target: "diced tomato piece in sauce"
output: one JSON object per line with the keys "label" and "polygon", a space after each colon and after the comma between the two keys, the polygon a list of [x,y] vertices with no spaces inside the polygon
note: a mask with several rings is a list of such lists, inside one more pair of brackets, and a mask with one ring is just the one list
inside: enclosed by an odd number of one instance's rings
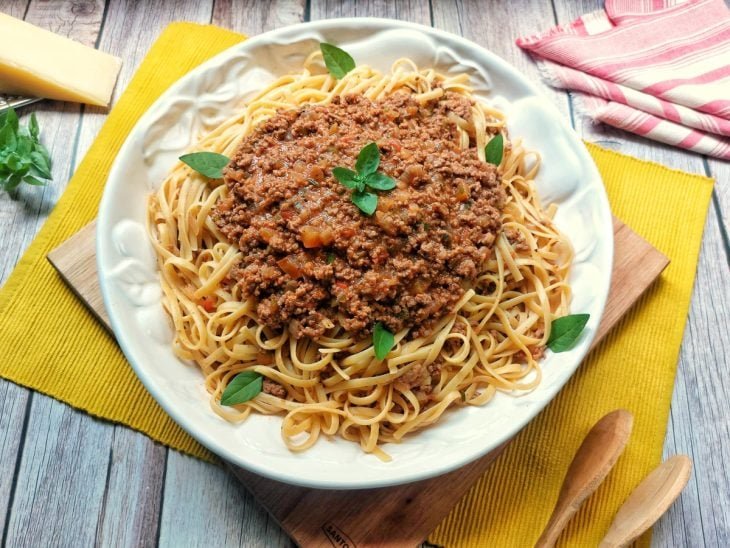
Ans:
{"label": "diced tomato piece in sauce", "polygon": [[355,229],[351,227],[346,227],[342,229],[341,228],[340,235],[344,238],[352,238],[356,233]]}
{"label": "diced tomato piece in sauce", "polygon": [[470,195],[469,189],[467,187],[463,182],[459,182],[457,189],[456,198],[459,202],[465,202],[469,199]]}
{"label": "diced tomato piece in sauce", "polygon": [[321,247],[323,243],[320,230],[311,226],[304,226],[300,231],[300,236],[303,244],[305,248],[316,248]]}
{"label": "diced tomato piece in sauce", "polygon": [[207,312],[213,312],[217,309],[216,301],[215,297],[211,295],[199,298],[198,304]]}
{"label": "diced tomato piece in sauce", "polygon": [[290,255],[278,261],[277,260],[277,265],[287,274],[293,278],[298,278],[302,276],[303,272],[296,258],[296,257]]}
{"label": "diced tomato piece in sauce", "polygon": [[269,243],[274,235],[275,231],[267,227],[264,227],[260,229],[259,233],[261,237],[264,242]]}

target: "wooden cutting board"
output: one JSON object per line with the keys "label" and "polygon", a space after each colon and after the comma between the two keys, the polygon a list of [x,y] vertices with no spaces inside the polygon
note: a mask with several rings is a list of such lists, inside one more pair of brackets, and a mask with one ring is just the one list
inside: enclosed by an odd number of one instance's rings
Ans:
{"label": "wooden cutting board", "polygon": [[[401,547],[418,545],[432,532],[499,454],[506,445],[451,473],[432,479],[394,487],[354,491],[326,491],[293,486],[258,476],[228,463],[231,471],[283,527],[298,545],[308,547],[354,548],[368,546]],[[615,253],[610,294],[598,332],[593,343],[593,348],[630,308],[668,265],[668,259],[619,220],[614,218]],[[111,331],[99,289],[95,255],[95,223],[91,223],[50,253],[48,259],[62,277],[102,323]]]}

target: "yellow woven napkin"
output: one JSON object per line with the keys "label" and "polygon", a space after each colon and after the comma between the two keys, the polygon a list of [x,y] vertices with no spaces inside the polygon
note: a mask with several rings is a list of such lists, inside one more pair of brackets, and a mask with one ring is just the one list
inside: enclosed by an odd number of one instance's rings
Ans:
{"label": "yellow woven napkin", "polygon": [[[430,541],[449,546],[524,546],[534,543],[549,515],[570,459],[589,427],[603,414],[620,406],[632,411],[636,418],[632,440],[615,469],[570,525],[562,541],[575,546],[596,545],[624,497],[661,458],[678,354],[689,303],[704,222],[712,186],[710,179],[677,171],[588,145],[605,181],[614,213],[666,254],[672,262],[660,281],[595,351],[552,404],[524,430],[432,535]],[[179,22],[167,28],[150,51],[105,124],[50,217],[0,292],[0,375],[100,417],[128,425],[173,448],[210,460],[211,455],[182,431],[148,395],[111,338],[67,288],[44,258],[48,252],[95,218],[99,201],[112,160],[137,119],[167,87],[198,64],[243,39],[242,35],[212,27]],[[34,338],[28,338],[28,325],[33,325]]]}

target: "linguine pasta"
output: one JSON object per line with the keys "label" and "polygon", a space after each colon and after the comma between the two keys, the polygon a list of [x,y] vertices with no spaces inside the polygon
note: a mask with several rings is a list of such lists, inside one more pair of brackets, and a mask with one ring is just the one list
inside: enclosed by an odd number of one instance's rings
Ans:
{"label": "linguine pasta", "polygon": [[[251,413],[283,414],[282,437],[288,448],[300,452],[314,445],[320,436],[341,436],[385,460],[389,458],[379,445],[400,441],[405,435],[437,422],[449,407],[486,404],[498,391],[521,392],[535,388],[541,381],[540,357],[550,334],[550,320],[567,313],[570,294],[567,278],[572,259],[572,247],[552,223],[555,207],[542,207],[533,182],[540,165],[539,156],[516,141],[507,142],[499,171],[507,199],[492,258],[478,268],[480,273],[449,314],[441,319],[427,336],[412,338],[407,328],[394,335],[396,344],[384,361],[376,359],[371,339],[357,339],[336,325],[318,339],[292,337],[288,330],[276,332],[258,322],[255,303],[241,294],[239,288],[221,283],[241,258],[241,252],[222,235],[209,213],[228,190],[220,181],[210,181],[179,162],[148,202],[148,227],[158,260],[165,309],[173,323],[175,355],[200,367],[214,412],[230,422],[244,421]],[[387,75],[360,65],[338,81],[322,71],[319,51],[309,56],[301,73],[282,76],[196,144],[195,149],[233,155],[240,141],[260,123],[283,109],[296,109],[307,103],[328,104],[333,97],[358,94],[374,101],[403,91],[422,101],[441,96],[446,90],[472,97],[467,75],[444,76],[431,69],[420,69],[408,58],[396,61]],[[485,161],[484,145],[498,132],[507,137],[503,113],[475,99],[470,122],[454,115],[461,146]],[[221,406],[219,397],[237,373],[252,370],[286,388],[286,399],[263,393],[241,405]],[[435,366],[436,379],[427,402],[417,395],[404,380],[411,371]]]}

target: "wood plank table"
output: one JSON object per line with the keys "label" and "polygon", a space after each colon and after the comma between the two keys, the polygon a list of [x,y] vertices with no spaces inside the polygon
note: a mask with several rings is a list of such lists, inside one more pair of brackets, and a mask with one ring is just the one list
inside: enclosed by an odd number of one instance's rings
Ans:
{"label": "wood plank table", "polygon": [[[0,379],[0,524],[3,546],[241,546],[290,546],[291,542],[260,506],[222,469],[169,450],[130,429],[95,419],[47,397]],[[730,546],[730,434],[730,357],[730,165],[592,124],[575,110],[571,96],[539,84],[584,138],[610,148],[677,168],[714,177],[717,182],[707,220],[691,308],[683,342],[664,454],[687,453],[694,462],[693,477],[679,500],[655,528],[655,546]],[[114,97],[118,97],[153,41],[169,22],[183,20],[214,24],[251,35],[296,22],[343,16],[376,16],[409,20],[460,34],[494,51],[539,83],[535,65],[514,44],[514,38],[541,30],[599,8],[601,0],[507,0],[481,3],[476,0],[371,0],[359,2],[344,0],[187,0],[144,2],[121,0],[0,0],[1,11],[124,58],[124,63]],[[0,283],[4,282],[50,212],[105,119],[105,112],[94,107],[46,101],[23,110],[36,110],[46,143],[54,160],[54,181],[44,188],[23,188],[15,195],[0,194]]]}

